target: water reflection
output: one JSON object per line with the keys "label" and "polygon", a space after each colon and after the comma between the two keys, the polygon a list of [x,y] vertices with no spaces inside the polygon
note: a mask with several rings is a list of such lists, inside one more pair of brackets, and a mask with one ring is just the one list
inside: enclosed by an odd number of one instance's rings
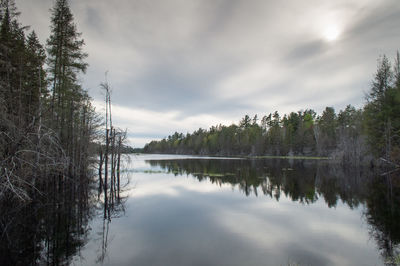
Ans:
{"label": "water reflection", "polygon": [[386,265],[395,265],[399,263],[400,245],[400,190],[400,177],[398,173],[393,173],[382,176],[363,169],[346,169],[336,165],[312,161],[262,160],[221,160],[181,159],[179,160],[150,160],[146,161],[155,169],[160,168],[166,172],[176,175],[186,175],[193,176],[201,182],[207,180],[215,185],[229,184],[243,193],[247,196],[253,195],[258,196],[262,194],[279,201],[282,195],[302,204],[313,204],[321,197],[329,208],[336,207],[340,200],[351,209],[356,208],[361,204],[366,206],[364,216],[369,225],[369,234],[376,242]]}
{"label": "water reflection", "polygon": [[86,177],[79,180],[62,177],[55,177],[53,182],[48,182],[38,185],[43,186],[39,191],[46,191],[46,194],[37,192],[31,195],[32,201],[24,203],[6,200],[0,202],[0,265],[70,265],[75,257],[79,254],[82,248],[93,239],[88,239],[88,235],[91,229],[90,223],[94,217],[103,217],[103,227],[100,251],[96,262],[102,263],[107,253],[109,225],[112,219],[123,215],[125,208],[126,197],[120,195],[124,190],[123,184],[115,190],[106,190],[98,195],[95,188],[96,179]]}
{"label": "water reflection", "polygon": [[127,194],[122,183],[121,196],[118,189],[105,188],[98,189],[98,183],[72,183],[64,186],[49,184],[49,194],[23,206],[11,203],[1,204],[2,215],[0,219],[1,232],[0,265],[156,265],[287,265],[291,262],[301,265],[395,265],[399,254],[400,234],[400,176],[396,173],[381,175],[359,170],[348,170],[324,162],[275,160],[227,160],[164,156],[145,161],[139,156],[128,173],[134,186]]}
{"label": "water reflection", "polygon": [[390,265],[400,265],[400,185],[400,175],[391,173],[374,179],[369,185],[369,193],[366,199],[367,207],[365,216],[370,226],[370,233],[377,243],[382,255]]}
{"label": "water reflection", "polygon": [[199,181],[208,180],[212,183],[219,184],[230,184],[240,190],[247,196],[253,194],[257,196],[261,193],[279,201],[281,193],[295,201],[306,204],[314,203],[318,198],[323,197],[329,207],[335,207],[340,199],[346,203],[350,208],[357,207],[361,201],[365,201],[367,180],[372,178],[365,173],[358,171],[353,171],[347,170],[327,164],[303,161],[271,160],[211,160],[188,159],[184,160],[152,160],[146,161],[151,165],[161,167],[164,171],[178,175],[191,175],[197,178]]}
{"label": "water reflection", "polygon": [[[121,217],[125,214],[125,205],[128,198],[122,194],[126,189],[129,183],[129,178],[121,178],[119,171],[118,170],[118,174],[111,171],[111,175],[109,180],[107,179],[107,175],[103,173],[99,170],[99,186],[97,194],[98,198],[98,202],[104,206],[101,209],[103,210],[102,216],[102,221],[101,242],[100,240],[101,246],[100,251],[97,257],[96,262],[98,264],[103,264],[108,252],[110,224],[113,219]],[[102,175],[104,174],[104,181]],[[123,183],[124,180],[127,183]]]}
{"label": "water reflection", "polygon": [[71,259],[87,241],[86,236],[89,229],[88,222],[93,215],[94,199],[90,193],[90,184],[83,182],[76,182],[76,180],[68,179],[54,178],[54,182],[49,182],[41,185],[46,187],[47,194],[32,195],[33,200],[29,203],[21,204],[20,202],[4,201],[0,203],[1,214],[0,221],[1,236],[0,247],[0,265],[65,265],[70,263]]}

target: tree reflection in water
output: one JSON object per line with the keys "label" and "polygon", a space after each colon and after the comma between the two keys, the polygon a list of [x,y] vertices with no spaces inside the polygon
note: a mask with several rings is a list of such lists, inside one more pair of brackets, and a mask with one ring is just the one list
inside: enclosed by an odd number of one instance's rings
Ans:
{"label": "tree reflection in water", "polygon": [[96,263],[101,263],[102,265],[107,255],[107,251],[109,240],[108,236],[110,223],[111,223],[112,219],[122,217],[125,213],[125,205],[127,198],[122,196],[123,188],[127,187],[128,183],[122,185],[122,184],[117,183],[123,186],[113,190],[108,191],[106,187],[100,190],[98,194],[99,200],[103,196],[102,202],[103,206],[100,208],[103,212],[102,214],[103,220],[101,236],[101,244],[100,253],[97,258]]}
{"label": "tree reflection in water", "polygon": [[70,265],[73,258],[88,241],[87,236],[90,229],[87,223],[100,211],[104,220],[102,246],[99,262],[104,259],[107,248],[107,235],[109,224],[112,218],[119,217],[124,211],[125,199],[119,195],[120,190],[116,193],[107,191],[108,197],[101,194],[105,200],[99,200],[94,189],[94,179],[88,178],[83,178],[79,181],[63,177],[53,178],[54,182],[47,182],[39,191],[47,191],[46,195],[32,192],[32,201],[24,204],[9,200],[0,202],[1,215],[0,220],[0,265]]}
{"label": "tree reflection in water", "polygon": [[366,204],[367,206],[365,215],[369,225],[370,225],[370,233],[375,240],[380,250],[382,255],[386,260],[388,265],[400,265],[400,204],[400,175],[397,173],[391,173],[374,179],[369,186],[369,193],[366,200]]}
{"label": "tree reflection in water", "polygon": [[[238,189],[247,196],[253,195],[258,196],[265,195],[279,202],[282,195],[302,204],[312,204],[319,200],[324,200],[328,207],[334,207],[341,201],[351,208],[365,206],[364,217],[370,227],[370,235],[376,242],[387,265],[396,265],[400,250],[400,177],[397,172],[384,175],[374,175],[368,171],[358,170],[346,170],[341,167],[322,162],[277,160],[212,160],[186,159],[184,160],[151,160],[146,163],[176,175],[191,175],[200,181],[207,180],[217,185],[229,184]],[[124,214],[125,199],[115,192],[120,189],[107,190],[103,188],[99,190],[93,179],[82,179],[86,182],[78,182],[74,180],[60,178],[43,185],[48,193],[43,195],[33,193],[31,202],[24,205],[11,201],[4,201],[0,203],[2,214],[0,218],[0,265],[34,265],[38,264],[57,265],[72,264],[72,259],[88,241],[87,236],[90,229],[88,223],[94,216],[103,217],[99,244],[99,249],[96,262],[103,263],[107,257],[107,250],[109,246],[109,234],[111,220]],[[100,192],[96,197],[96,190]]]}
{"label": "tree reflection in water", "polygon": [[55,177],[52,181],[41,185],[45,187],[39,190],[48,192],[45,194],[31,194],[32,201],[24,204],[13,201],[1,201],[1,207],[2,215],[0,219],[1,235],[0,252],[0,265],[34,265],[38,264],[59,265],[64,265],[70,263],[72,256],[78,252],[80,247],[86,242],[86,235],[88,231],[88,222],[93,215],[94,199],[89,192],[90,188],[90,184],[89,179],[81,179],[83,182],[63,177]]}
{"label": "tree reflection in water", "polygon": [[325,162],[319,162],[303,160],[284,160],[278,159],[258,160],[233,160],[215,159],[211,160],[193,159],[186,159],[182,160],[148,160],[149,165],[161,167],[165,171],[178,175],[191,175],[200,181],[207,180],[218,185],[229,184],[237,188],[247,196],[253,194],[257,197],[261,193],[278,201],[282,193],[287,197],[302,204],[312,204],[322,197],[329,207],[335,207],[340,200],[352,209],[357,207],[361,204],[365,206],[365,218],[370,227],[370,234],[376,242],[387,265],[395,265],[399,263],[400,245],[400,176],[398,172],[382,175],[373,173],[368,169],[348,169]]}

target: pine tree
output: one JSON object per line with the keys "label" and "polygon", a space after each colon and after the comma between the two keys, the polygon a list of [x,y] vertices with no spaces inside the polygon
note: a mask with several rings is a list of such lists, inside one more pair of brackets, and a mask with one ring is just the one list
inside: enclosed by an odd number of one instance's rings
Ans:
{"label": "pine tree", "polygon": [[0,0],[0,19],[2,20],[4,17],[6,13],[6,11],[10,14],[8,14],[12,19],[12,20],[16,19],[20,14],[20,13],[17,9],[15,2],[15,0]]}
{"label": "pine tree", "polygon": [[30,120],[33,117],[37,119],[41,97],[45,97],[47,95],[46,82],[46,74],[44,69],[44,65],[46,57],[44,48],[40,43],[35,32],[33,30],[27,39],[27,49],[26,78],[26,89],[23,101],[23,105],[25,106],[25,112]]}
{"label": "pine tree", "polygon": [[400,90],[400,55],[399,51],[397,51],[395,60],[394,65],[394,87]]}
{"label": "pine tree", "polygon": [[47,42],[47,47],[49,71],[49,79],[51,83],[51,108],[53,119],[53,125],[70,160],[69,174],[71,175],[79,169],[75,168],[78,164],[80,137],[74,132],[79,132],[80,121],[79,117],[86,105],[87,99],[87,95],[78,82],[79,73],[85,73],[88,64],[84,61],[87,56],[83,51],[84,42],[81,38],[81,33],[78,32],[67,0],[57,0],[52,10],[51,25],[51,34]]}
{"label": "pine tree", "polygon": [[11,34],[10,18],[9,13],[7,8],[4,14],[2,17],[0,33],[0,98],[3,102],[0,102],[1,108],[3,108],[2,113],[9,113],[9,101],[11,98],[11,90],[12,90],[10,82],[10,77],[12,69],[12,63],[10,58],[11,44],[12,43]]}
{"label": "pine tree", "polygon": [[52,10],[51,25],[51,35],[47,41],[47,45],[49,72],[49,77],[52,84],[51,88],[52,92],[52,98],[51,102],[53,114],[57,122],[57,126],[62,126],[65,121],[66,115],[63,111],[66,106],[66,100],[75,94],[79,93],[79,88],[76,89],[78,74],[86,71],[87,65],[83,60],[88,56],[82,50],[85,41],[80,39],[81,33],[77,32],[76,26],[73,21],[73,17],[67,0],[57,0]]}
{"label": "pine tree", "polygon": [[400,154],[393,155],[394,149],[398,154],[400,151],[398,145],[400,141],[399,137],[400,129],[400,111],[399,107],[400,101],[400,96],[398,88],[398,62],[395,60],[394,72],[392,71],[391,64],[385,55],[379,61],[378,68],[372,83],[371,91],[367,98],[368,102],[365,108],[365,112],[366,128],[369,142],[372,149],[376,156],[383,157],[388,160],[400,160]]}

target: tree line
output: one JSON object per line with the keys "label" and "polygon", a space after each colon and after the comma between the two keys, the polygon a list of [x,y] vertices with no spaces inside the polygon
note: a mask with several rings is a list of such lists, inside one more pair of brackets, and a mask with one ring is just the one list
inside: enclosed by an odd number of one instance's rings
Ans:
{"label": "tree line", "polygon": [[399,52],[397,54],[392,67],[390,62],[385,55],[378,60],[378,66],[364,107],[359,109],[349,105],[337,114],[333,107],[328,107],[319,115],[312,109],[302,110],[281,116],[277,111],[263,116],[260,120],[257,115],[251,118],[247,114],[240,120],[238,124],[213,126],[207,130],[200,128],[192,133],[183,134],[177,132],[159,141],[153,141],[145,145],[144,152],[151,153],[168,153],[228,156],[243,155],[253,155],[292,156],[299,155],[336,157],[344,162],[355,164],[369,162],[373,158],[381,158],[387,162],[398,165],[400,158],[400,81]]}
{"label": "tree line", "polygon": [[13,0],[0,0],[0,7],[0,204],[2,211],[0,222],[0,265],[34,265],[45,262],[56,265],[60,264],[62,259],[76,252],[83,241],[82,232],[86,230],[89,217],[88,206],[92,204],[89,191],[91,180],[88,169],[92,161],[91,143],[95,140],[100,121],[94,110],[88,95],[79,82],[79,78],[86,69],[88,64],[84,61],[87,56],[82,50],[84,43],[76,27],[67,0],[57,0],[51,10],[51,32],[45,45],[41,44],[35,32],[19,22],[19,13]]}
{"label": "tree line", "polygon": [[[86,191],[94,176],[88,173],[100,154],[99,175],[100,188],[111,182],[112,193],[119,190],[121,153],[126,150],[126,131],[121,130],[112,125],[110,88],[108,83],[102,83],[100,87],[106,91],[106,114],[104,119],[96,112],[86,91],[79,81],[89,65],[85,62],[88,55],[83,51],[84,41],[75,23],[68,0],[56,0],[50,12],[50,34],[45,45],[41,44],[34,30],[30,31],[28,26],[22,26],[19,20],[20,14],[13,0],[0,0],[0,178],[0,200],[17,198],[21,201],[33,200],[37,195],[42,195],[54,190],[64,191],[69,190],[75,195],[79,186],[84,185]],[[112,176],[108,180],[108,171]],[[109,191],[105,187],[104,192]],[[114,198],[120,195],[115,194]]]}
{"label": "tree line", "polygon": [[[56,0],[50,11],[50,33],[45,45],[40,42],[34,30],[19,23],[19,13],[14,0],[0,0],[0,204],[2,211],[0,222],[0,264],[9,265],[19,265],[43,263],[57,265],[69,260],[83,243],[91,213],[89,209],[97,202],[104,205],[104,218],[110,219],[120,211],[123,202],[120,193],[121,152],[126,151],[126,132],[117,128],[112,124],[111,107],[111,95],[108,83],[103,83],[100,87],[106,91],[106,114],[104,119],[96,111],[87,92],[80,82],[88,67],[82,34],[78,31],[68,0]],[[99,193],[96,201],[92,189],[97,180],[99,184]],[[100,202],[100,194],[104,194],[104,201]],[[98,177],[93,169],[99,167]]]}
{"label": "tree line", "polygon": [[57,0],[51,10],[51,32],[45,46],[41,44],[34,30],[28,32],[28,27],[22,26],[18,19],[20,15],[13,0],[0,0],[0,106],[1,110],[0,115],[0,198],[18,197],[22,200],[31,199],[35,192],[47,191],[52,182],[59,190],[70,182],[76,183],[87,177],[87,169],[91,162],[91,143],[95,140],[100,121],[91,103],[90,98],[79,82],[79,77],[85,72],[88,65],[85,61],[87,54],[83,52],[84,42],[74,22],[67,0]]}

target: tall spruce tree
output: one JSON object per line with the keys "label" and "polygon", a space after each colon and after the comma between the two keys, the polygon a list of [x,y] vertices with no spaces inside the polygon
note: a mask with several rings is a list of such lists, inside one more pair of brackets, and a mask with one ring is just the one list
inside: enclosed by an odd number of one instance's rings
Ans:
{"label": "tall spruce tree", "polygon": [[49,79],[51,83],[51,109],[53,117],[53,125],[70,160],[69,174],[79,169],[73,169],[79,157],[78,151],[80,150],[78,139],[81,139],[73,132],[82,132],[79,127],[82,125],[79,120],[80,115],[84,109],[87,98],[87,94],[82,88],[78,81],[79,74],[85,72],[88,65],[84,60],[88,56],[83,50],[84,41],[81,38],[81,33],[78,32],[69,5],[68,0],[57,0],[51,11],[52,15],[51,20],[51,35],[47,41],[47,45],[49,72]]}
{"label": "tall spruce tree", "polygon": [[24,41],[24,37],[22,29],[17,21],[16,11],[12,12],[15,6],[14,6],[13,1],[8,1],[2,0],[0,3],[1,27],[0,32],[0,71],[1,95],[4,101],[2,104],[5,108],[5,113],[9,116],[8,119],[13,119],[13,117],[21,114],[19,109],[21,106],[20,100],[22,83],[21,69],[23,65]]}
{"label": "tall spruce tree", "polygon": [[12,41],[11,35],[10,20],[8,9],[6,9],[2,18],[0,32],[0,97],[1,101],[0,103],[2,110],[3,115],[9,112],[9,101],[11,97],[11,90],[12,90],[10,82],[10,77],[12,69],[12,64],[10,56],[11,45]]}
{"label": "tall spruce tree", "polygon": [[47,45],[49,72],[49,76],[51,83],[52,97],[51,102],[53,114],[57,122],[57,126],[62,126],[65,118],[65,113],[63,112],[67,99],[79,92],[77,87],[78,74],[86,71],[87,65],[84,60],[88,55],[82,51],[84,43],[83,39],[80,39],[81,33],[78,32],[67,0],[57,0],[51,11],[52,15],[51,20],[51,35],[47,41]]}
{"label": "tall spruce tree", "polygon": [[[369,142],[372,149],[376,156],[384,157],[385,159],[398,161],[400,158],[399,142],[400,144],[400,111],[399,107],[400,101],[400,95],[397,83],[398,70],[397,61],[395,61],[394,72],[392,70],[391,65],[387,57],[383,56],[378,62],[378,68],[371,86],[371,91],[367,98],[368,102],[365,108],[365,112],[366,128]],[[394,150],[396,154],[392,154]]]}
{"label": "tall spruce tree", "polygon": [[46,81],[46,73],[44,69],[44,65],[46,57],[44,48],[40,43],[34,30],[28,35],[27,42],[27,54],[26,73],[27,77],[26,82],[26,89],[23,100],[25,108],[25,112],[28,116],[29,119],[36,118],[36,122],[38,122],[39,110],[39,105],[41,105],[41,98],[47,96]]}

